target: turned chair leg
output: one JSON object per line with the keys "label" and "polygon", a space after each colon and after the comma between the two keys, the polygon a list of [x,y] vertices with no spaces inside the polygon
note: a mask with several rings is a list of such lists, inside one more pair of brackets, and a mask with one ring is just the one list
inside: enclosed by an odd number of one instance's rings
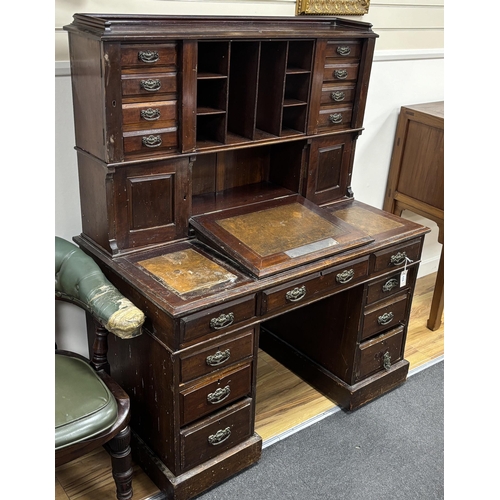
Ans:
{"label": "turned chair leg", "polygon": [[133,497],[132,482],[133,470],[130,444],[131,438],[131,434],[130,427],[128,426],[104,446],[106,448],[111,457],[112,465],[112,473],[116,484],[117,500],[129,500]]}

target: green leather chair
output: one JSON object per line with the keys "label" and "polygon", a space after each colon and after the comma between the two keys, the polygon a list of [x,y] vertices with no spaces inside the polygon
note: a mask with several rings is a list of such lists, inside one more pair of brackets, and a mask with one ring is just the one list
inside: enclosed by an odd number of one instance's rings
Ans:
{"label": "green leather chair", "polygon": [[55,360],[55,461],[56,467],[86,454],[102,445],[110,453],[118,500],[132,499],[132,466],[130,444],[130,401],[128,395],[110,376],[107,358],[107,337],[109,332],[123,339],[132,339],[140,334],[145,317],[143,313],[118,291],[106,278],[93,259],[75,245],[57,236],[55,242],[55,299],[73,303],[87,311],[94,322],[95,336],[90,361],[75,353],[56,349]]}

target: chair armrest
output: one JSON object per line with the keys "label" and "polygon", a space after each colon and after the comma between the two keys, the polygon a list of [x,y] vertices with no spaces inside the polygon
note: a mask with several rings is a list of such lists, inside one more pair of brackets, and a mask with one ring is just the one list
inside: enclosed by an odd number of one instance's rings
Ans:
{"label": "chair armrest", "polygon": [[64,300],[73,302],[91,313],[102,326],[120,338],[130,338],[140,335],[145,318],[144,313],[118,291],[115,286],[110,283],[94,260],[74,244],[56,236],[55,241],[55,289],[56,297]]}

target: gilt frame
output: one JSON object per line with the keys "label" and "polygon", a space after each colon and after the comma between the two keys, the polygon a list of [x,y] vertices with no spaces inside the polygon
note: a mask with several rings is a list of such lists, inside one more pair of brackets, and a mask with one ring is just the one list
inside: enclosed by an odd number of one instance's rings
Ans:
{"label": "gilt frame", "polygon": [[370,0],[296,0],[296,15],[302,15],[306,14],[311,15],[363,15],[368,13],[370,4]]}

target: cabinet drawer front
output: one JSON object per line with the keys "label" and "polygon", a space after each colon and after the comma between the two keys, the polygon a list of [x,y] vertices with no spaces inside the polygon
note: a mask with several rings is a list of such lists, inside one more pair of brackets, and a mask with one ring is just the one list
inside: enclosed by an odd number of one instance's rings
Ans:
{"label": "cabinet drawer front", "polygon": [[255,316],[255,295],[246,297],[211,308],[199,312],[181,319],[181,341],[187,341],[212,333],[220,331],[222,333],[237,326],[244,321],[250,319]]}
{"label": "cabinet drawer front", "polygon": [[176,66],[177,62],[177,47],[176,43],[171,43],[169,44],[157,44],[130,46],[122,46],[121,53],[121,64],[122,68],[130,67],[139,68],[146,68],[162,66]]}
{"label": "cabinet drawer front", "polygon": [[369,341],[362,343],[359,347],[360,354],[358,368],[356,371],[356,382],[380,370],[389,370],[391,365],[402,359],[403,355],[403,339],[404,327],[399,327]]}
{"label": "cabinet drawer front", "polygon": [[169,101],[146,102],[140,103],[124,104],[122,108],[124,131],[151,129],[170,128],[176,126],[177,122],[177,100],[171,100]]}
{"label": "cabinet drawer front", "polygon": [[130,76],[126,76],[122,78],[122,93],[124,97],[131,96],[147,96],[153,99],[158,95],[169,94],[175,94],[177,90],[177,73],[162,73],[160,74],[146,74]]}
{"label": "cabinet drawer front", "polygon": [[341,106],[343,107],[333,108],[321,109],[319,114],[318,121],[318,127],[324,129],[340,129],[347,128],[350,126],[352,114],[352,108],[349,106]]}
{"label": "cabinet drawer front", "polygon": [[353,84],[351,85],[334,85],[326,86],[322,88],[321,97],[320,103],[323,108],[350,103],[354,101],[355,93],[355,85]]}
{"label": "cabinet drawer front", "polygon": [[201,376],[217,371],[245,358],[253,355],[254,341],[254,328],[236,336],[226,337],[218,343],[202,349],[197,348],[185,357],[181,357],[180,364],[181,378],[181,382],[187,382]]}
{"label": "cabinet drawer front", "polygon": [[404,294],[393,298],[391,302],[386,302],[379,307],[374,309],[372,308],[366,309],[364,315],[364,324],[361,339],[366,339],[376,334],[393,327],[406,323],[406,314],[408,294]]}
{"label": "cabinet drawer front", "polygon": [[401,273],[403,269],[399,270],[399,271],[374,282],[368,285],[367,300],[367,305],[390,297],[404,290],[408,289],[415,273],[415,267],[413,266],[407,268],[407,277],[405,286],[401,287],[400,283]]}
{"label": "cabinet drawer front", "polygon": [[385,250],[374,253],[374,258],[373,271],[375,273],[387,270],[404,268],[406,257],[414,262],[420,259],[421,243],[419,239],[418,241],[407,243],[404,245],[395,246]]}
{"label": "cabinet drawer front", "polygon": [[168,129],[163,129],[147,131],[136,133],[124,133],[123,141],[124,151],[125,155],[132,154],[153,154],[160,151],[170,150],[177,147],[178,143],[177,132],[177,128],[175,127]]}
{"label": "cabinet drawer front", "polygon": [[361,45],[359,41],[328,41],[325,54],[327,58],[338,58],[342,59],[353,58],[359,58],[361,53]]}
{"label": "cabinet drawer front", "polygon": [[339,62],[338,64],[325,64],[323,82],[333,82],[356,81],[358,74],[358,63],[345,63],[343,64]]}
{"label": "cabinet drawer front", "polygon": [[248,363],[231,370],[226,370],[222,373],[218,373],[219,377],[210,376],[196,384],[180,392],[181,426],[183,426],[219,409],[220,409],[242,397],[251,395],[252,363]]}
{"label": "cabinet drawer front", "polygon": [[180,448],[181,470],[184,472],[206,461],[251,437],[253,430],[253,409],[252,400],[248,398],[182,430],[180,437]]}

